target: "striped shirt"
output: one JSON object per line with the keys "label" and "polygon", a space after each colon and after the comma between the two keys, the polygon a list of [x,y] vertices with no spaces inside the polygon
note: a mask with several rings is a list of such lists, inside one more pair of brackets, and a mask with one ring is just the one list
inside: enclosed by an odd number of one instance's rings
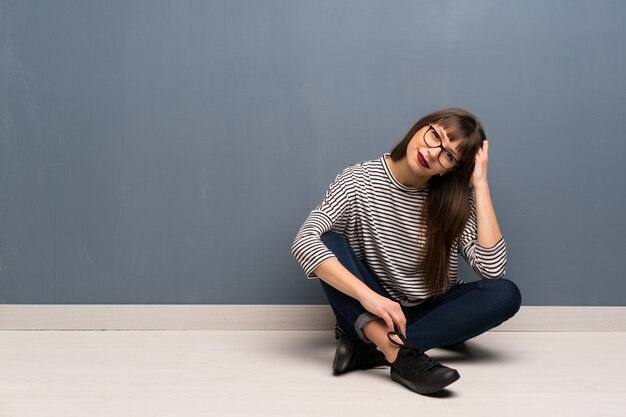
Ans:
{"label": "striped shirt", "polygon": [[[385,159],[387,153],[379,159],[352,164],[341,171],[330,185],[321,202],[309,215],[299,230],[290,250],[310,280],[317,277],[312,271],[323,262],[336,256],[322,243],[321,236],[324,232],[333,231],[346,238],[359,258],[363,260],[393,300],[405,306],[415,306],[428,298],[421,265],[424,257],[425,235],[425,221],[420,217],[421,207],[425,202],[428,190],[428,185],[417,188],[406,187],[394,178]],[[470,189],[471,213],[463,232],[452,245],[449,262],[449,277],[450,287],[465,282],[457,277],[459,252],[482,279],[495,279],[504,276],[506,269],[506,248],[504,237],[489,249],[477,244],[477,227],[474,189]]]}

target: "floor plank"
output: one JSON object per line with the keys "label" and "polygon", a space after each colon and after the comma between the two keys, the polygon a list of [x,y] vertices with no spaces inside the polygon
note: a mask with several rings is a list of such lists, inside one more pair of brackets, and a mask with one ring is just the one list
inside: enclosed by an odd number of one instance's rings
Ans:
{"label": "floor plank", "polygon": [[626,414],[626,332],[557,333],[553,332],[489,332],[467,342],[466,353],[435,349],[428,352],[431,357],[459,370],[461,379],[436,396],[420,396],[391,381],[388,368],[359,371],[335,377],[330,374],[335,342],[331,332],[321,331],[4,331],[0,332],[0,416],[20,417],[43,416],[143,416],[155,417],[184,416],[377,416],[383,413],[413,413],[431,416],[585,416],[622,416]]}

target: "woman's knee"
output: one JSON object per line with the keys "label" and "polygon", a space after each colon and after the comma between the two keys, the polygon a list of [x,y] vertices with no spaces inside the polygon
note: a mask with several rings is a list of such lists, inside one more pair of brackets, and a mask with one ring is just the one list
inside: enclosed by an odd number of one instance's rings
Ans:
{"label": "woman's knee", "polygon": [[485,281],[488,282],[491,289],[495,294],[492,294],[493,299],[500,308],[503,315],[507,316],[509,318],[515,315],[521,307],[522,299],[521,293],[518,287],[514,282],[507,279],[499,278],[501,279]]}

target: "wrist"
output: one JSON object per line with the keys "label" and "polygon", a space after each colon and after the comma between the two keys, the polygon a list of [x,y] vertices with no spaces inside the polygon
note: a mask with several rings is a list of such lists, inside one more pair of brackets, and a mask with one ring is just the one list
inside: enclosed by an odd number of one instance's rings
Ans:
{"label": "wrist", "polygon": [[472,185],[475,190],[481,190],[490,188],[488,186],[488,184],[486,180],[485,181],[481,181],[476,183],[473,183]]}
{"label": "wrist", "polygon": [[367,285],[364,284],[358,288],[356,294],[356,300],[362,303],[371,296],[374,291],[370,289]]}

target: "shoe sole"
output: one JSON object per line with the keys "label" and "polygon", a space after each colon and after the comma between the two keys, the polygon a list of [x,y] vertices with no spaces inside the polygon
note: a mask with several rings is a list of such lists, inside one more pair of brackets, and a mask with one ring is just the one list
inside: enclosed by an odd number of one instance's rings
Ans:
{"label": "shoe sole", "polygon": [[453,370],[448,378],[438,385],[426,386],[419,385],[412,381],[406,380],[400,376],[394,373],[391,373],[391,379],[396,382],[400,383],[412,391],[421,394],[429,394],[434,393],[441,390],[456,381],[460,378],[460,374],[455,370]]}

